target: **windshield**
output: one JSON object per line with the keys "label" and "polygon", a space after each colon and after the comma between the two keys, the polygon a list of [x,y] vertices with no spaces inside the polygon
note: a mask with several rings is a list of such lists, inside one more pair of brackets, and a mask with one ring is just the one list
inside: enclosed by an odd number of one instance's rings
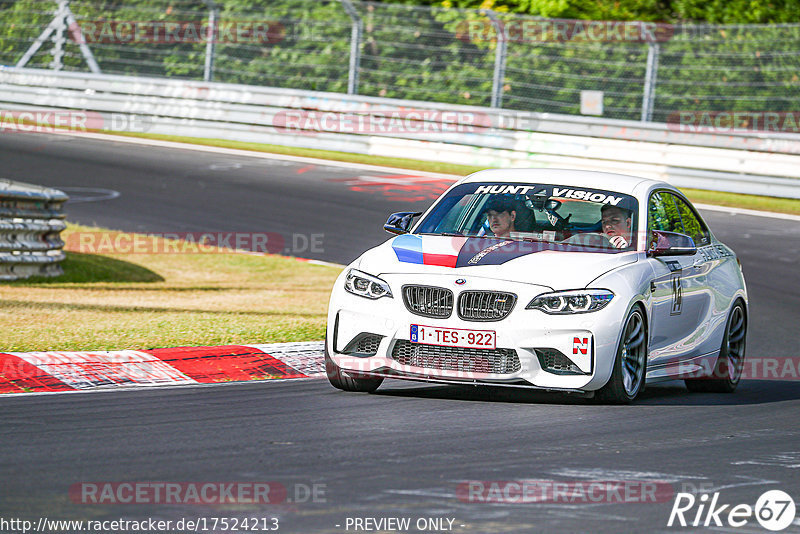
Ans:
{"label": "windshield", "polygon": [[610,191],[566,186],[493,182],[463,184],[452,189],[421,222],[414,233],[440,235],[495,238],[524,241],[537,241],[575,246],[568,249],[613,251],[632,250],[636,245],[637,202],[633,196]]}

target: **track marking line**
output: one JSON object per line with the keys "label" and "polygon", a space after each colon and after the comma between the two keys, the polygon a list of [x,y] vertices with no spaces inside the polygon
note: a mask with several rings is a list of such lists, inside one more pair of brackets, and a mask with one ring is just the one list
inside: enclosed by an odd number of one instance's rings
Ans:
{"label": "track marking line", "polygon": [[[352,163],[308,157],[294,156],[212,146],[177,142],[93,133],[82,133],[66,131],[54,131],[49,134],[60,135],[150,146],[188,150],[273,160],[287,161],[312,165],[357,169],[386,173],[403,174],[412,174],[416,176],[424,176],[455,181],[463,176],[459,175],[424,171],[358,163]],[[730,212],[740,214],[796,221],[800,221],[800,216],[794,215],[763,211],[703,204],[693,204],[699,209]]]}

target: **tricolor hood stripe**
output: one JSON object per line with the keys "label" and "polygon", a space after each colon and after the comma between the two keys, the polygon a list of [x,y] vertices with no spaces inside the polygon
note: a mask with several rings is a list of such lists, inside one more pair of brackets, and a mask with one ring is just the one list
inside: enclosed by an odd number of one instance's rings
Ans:
{"label": "tricolor hood stripe", "polygon": [[449,267],[455,267],[459,252],[468,238],[458,237],[442,237],[435,239],[424,240],[423,236],[405,234],[393,239],[392,247],[399,261],[407,263]]}
{"label": "tricolor hood stripe", "polygon": [[392,244],[393,249],[399,261],[407,263],[419,264],[423,264],[422,247],[422,237],[405,234],[395,238]]}
{"label": "tricolor hood stripe", "polygon": [[447,267],[451,268],[456,267],[458,256],[453,255],[439,254],[429,254],[423,253],[423,263],[427,265],[431,265]]}

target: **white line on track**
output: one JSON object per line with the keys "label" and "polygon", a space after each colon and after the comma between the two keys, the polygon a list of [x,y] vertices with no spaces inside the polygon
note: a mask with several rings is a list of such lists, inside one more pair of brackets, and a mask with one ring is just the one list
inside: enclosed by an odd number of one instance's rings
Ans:
{"label": "white line on track", "polygon": [[[262,159],[278,160],[318,165],[396,174],[409,174],[456,181],[461,175],[448,174],[357,163],[352,163],[315,158],[277,154],[238,149],[169,141],[94,133],[82,133],[67,131],[51,132],[56,135],[63,135],[109,141],[121,142],[146,146],[153,146],[165,148],[200,151],[204,152]],[[705,210],[726,212],[730,213],[795,221],[800,221],[800,216],[795,215],[703,204],[694,204],[698,209]]]}
{"label": "white line on track", "polygon": [[723,206],[693,203],[693,205],[697,208],[701,210],[724,212],[730,213],[732,215],[746,215],[796,221],[800,221],[800,216],[796,215],[761,211],[742,208],[727,207]]}
{"label": "white line on track", "polygon": [[358,163],[353,163],[316,158],[296,156],[229,148],[168,141],[93,133],[82,133],[65,131],[47,132],[49,133],[84,138],[166,148],[189,150],[262,159],[279,160],[333,167],[338,167],[387,173],[400,174],[412,173],[416,175],[455,181],[461,177],[460,175],[447,174]]}

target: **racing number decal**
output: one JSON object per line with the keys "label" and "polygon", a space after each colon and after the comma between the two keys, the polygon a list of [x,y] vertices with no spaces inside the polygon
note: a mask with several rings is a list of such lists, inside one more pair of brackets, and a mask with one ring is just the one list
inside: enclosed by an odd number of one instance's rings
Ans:
{"label": "racing number decal", "polygon": [[682,294],[681,273],[676,273],[672,275],[672,305],[670,313],[673,316],[681,314],[682,304]]}
{"label": "racing number decal", "polygon": [[575,355],[579,353],[584,355],[588,354],[589,344],[589,338],[582,338],[574,337],[573,342],[573,354]]}

